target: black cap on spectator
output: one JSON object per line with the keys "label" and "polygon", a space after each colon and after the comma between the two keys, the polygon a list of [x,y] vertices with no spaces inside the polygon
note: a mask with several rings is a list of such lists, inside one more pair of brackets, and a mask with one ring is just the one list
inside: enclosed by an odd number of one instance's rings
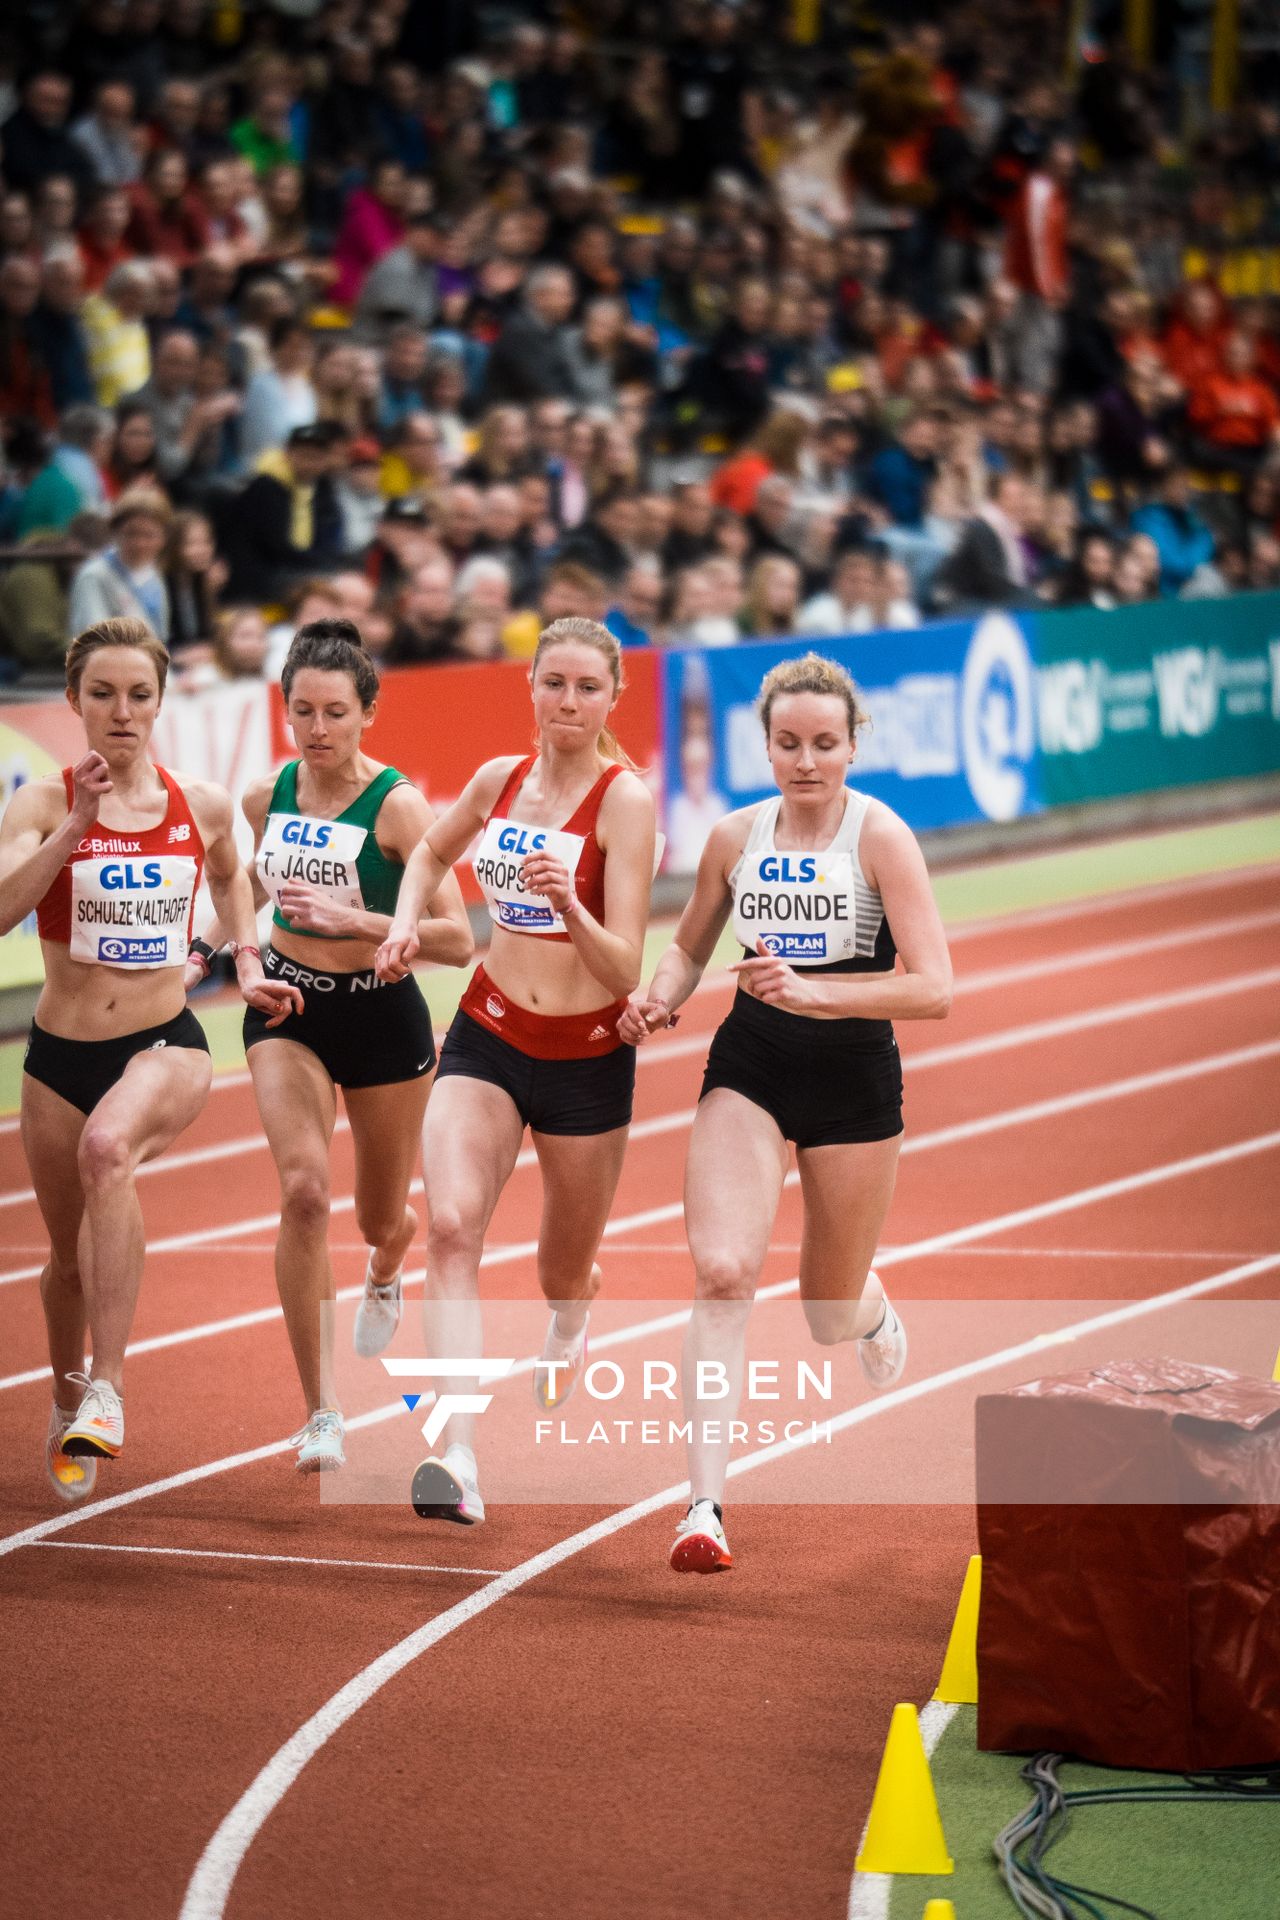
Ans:
{"label": "black cap on spectator", "polygon": [[316,422],[312,424],[295,427],[289,434],[287,443],[289,447],[306,447],[327,450],[334,444],[335,438],[332,422]]}

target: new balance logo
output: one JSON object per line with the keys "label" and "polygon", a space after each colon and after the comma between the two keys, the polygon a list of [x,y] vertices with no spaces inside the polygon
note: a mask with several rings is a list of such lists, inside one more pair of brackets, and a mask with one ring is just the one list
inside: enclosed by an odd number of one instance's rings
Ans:
{"label": "new balance logo", "polygon": [[169,844],[187,842],[190,838],[191,829],[187,823],[180,823],[169,828],[168,839]]}
{"label": "new balance logo", "polygon": [[[444,1359],[383,1359],[382,1364],[391,1377],[430,1380],[474,1378],[479,1386],[502,1380],[515,1364],[514,1359],[452,1358]],[[493,1395],[486,1393],[446,1393],[436,1396],[429,1415],[420,1430],[429,1446],[436,1442],[453,1413],[483,1413],[492,1402]],[[413,1412],[421,1395],[404,1395],[405,1402]]]}

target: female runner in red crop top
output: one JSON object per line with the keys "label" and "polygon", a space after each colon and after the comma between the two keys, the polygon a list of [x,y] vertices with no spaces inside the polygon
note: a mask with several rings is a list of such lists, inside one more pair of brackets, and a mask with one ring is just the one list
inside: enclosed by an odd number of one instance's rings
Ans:
{"label": "female runner in red crop top", "polygon": [[[455,804],[430,827],[406,866],[393,923],[375,964],[383,978],[400,979],[417,952],[417,923],[444,876],[481,833],[474,864],[495,926],[486,964],[477,969],[445,1042],[424,1129],[424,1172],[428,1215],[427,1338],[434,1355],[483,1352],[477,1276],[486,1230],[529,1126],[543,1177],[543,1227],[538,1254],[539,1283],[553,1311],[533,1390],[547,1409],[564,1404],[584,1363],[588,1304],[601,1283],[595,1256],[621,1171],[632,1107],[634,1052],[619,1043],[616,1023],[639,978],[655,847],[654,802],[640,779],[623,765],[606,721],[622,687],[618,642],[599,622],[573,617],[555,621],[540,637],[530,676],[540,750],[526,759],[498,758],[481,766]],[[454,1413],[445,1457],[426,1460],[415,1475],[413,1501],[419,1514],[471,1524],[483,1519],[467,1413]],[[445,1387],[474,1391],[475,1377]]]}
{"label": "female runner in red crop top", "polygon": [[[92,1492],[98,1458],[117,1458],[123,1443],[123,1364],[146,1250],[134,1179],[139,1166],[164,1151],[197,1116],[209,1091],[211,1069],[205,1035],[185,1004],[184,976],[193,903],[202,868],[222,922],[233,936],[243,998],[280,1020],[299,999],[297,989],[266,981],[255,945],[252,890],[235,848],[230,797],[217,786],[160,770],[147,751],[164,688],[169,655],[142,620],[107,619],[78,636],[66,655],[67,697],[84,724],[88,751],[75,767],[19,789],[0,823],[0,932],[36,910],[46,972],[24,1064],[20,1128],[39,1206],[50,1236],[50,1258],[40,1280],[55,1393],[45,1451],[48,1477],[63,1500],[83,1500]],[[84,1372],[86,1322],[92,1334],[92,1380]]]}

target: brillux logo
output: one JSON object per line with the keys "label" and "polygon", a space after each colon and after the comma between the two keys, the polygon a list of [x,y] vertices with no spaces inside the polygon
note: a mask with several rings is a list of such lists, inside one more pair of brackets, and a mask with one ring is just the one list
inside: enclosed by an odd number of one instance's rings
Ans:
{"label": "brillux logo", "polygon": [[[407,1378],[428,1381],[450,1379],[475,1379],[478,1386],[496,1382],[506,1377],[515,1364],[514,1358],[382,1359],[382,1365],[393,1378]],[[431,1410],[421,1430],[428,1446],[436,1442],[453,1413],[484,1413],[495,1397],[490,1393],[466,1393],[446,1392],[435,1396]],[[423,1395],[404,1393],[402,1397],[410,1411],[414,1411]]]}

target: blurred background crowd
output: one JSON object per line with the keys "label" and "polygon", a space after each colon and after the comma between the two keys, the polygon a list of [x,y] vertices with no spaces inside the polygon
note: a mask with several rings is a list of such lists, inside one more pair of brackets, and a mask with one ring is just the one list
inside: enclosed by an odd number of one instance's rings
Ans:
{"label": "blurred background crowd", "polygon": [[105,613],[141,613],[171,644],[185,686],[274,671],[298,622],[341,609],[388,663],[527,657],[542,622],[568,612],[604,618],[625,644],[722,646],[746,636],[887,631],[988,606],[1119,604],[1280,585],[1279,86],[1275,55],[1260,41],[1240,104],[1219,72],[1212,0],[1124,8],[1039,0],[881,6],[850,0],[507,0],[32,0],[0,26],[0,674],[56,674],[69,636]]}

